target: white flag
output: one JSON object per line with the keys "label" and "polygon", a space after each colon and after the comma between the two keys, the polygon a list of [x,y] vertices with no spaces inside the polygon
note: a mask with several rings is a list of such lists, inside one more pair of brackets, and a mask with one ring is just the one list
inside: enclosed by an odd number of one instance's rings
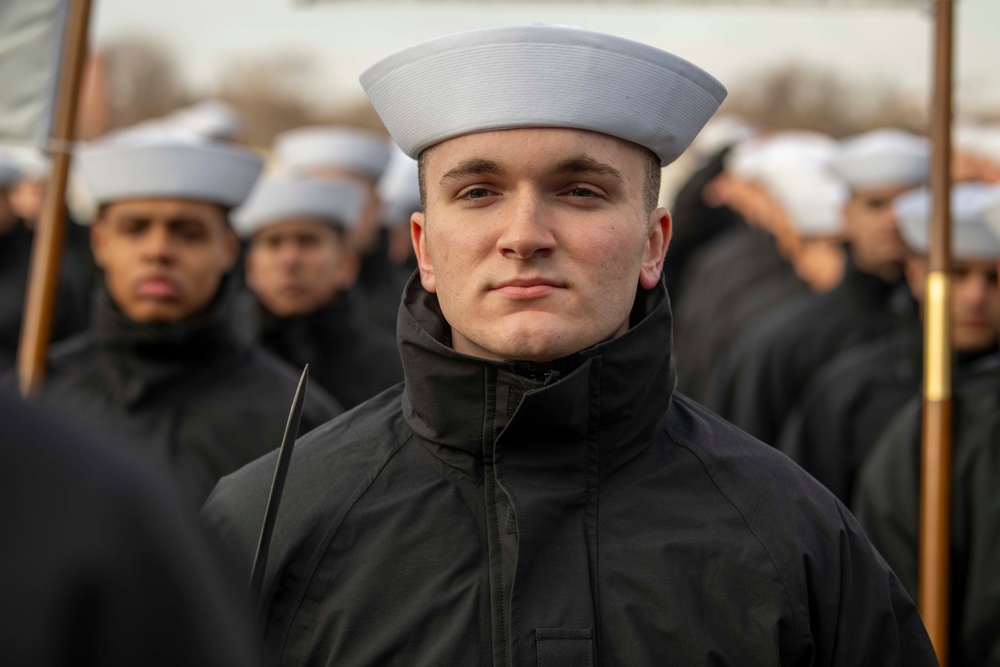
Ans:
{"label": "white flag", "polygon": [[42,147],[50,133],[68,0],[0,0],[0,97],[0,143],[29,144]]}

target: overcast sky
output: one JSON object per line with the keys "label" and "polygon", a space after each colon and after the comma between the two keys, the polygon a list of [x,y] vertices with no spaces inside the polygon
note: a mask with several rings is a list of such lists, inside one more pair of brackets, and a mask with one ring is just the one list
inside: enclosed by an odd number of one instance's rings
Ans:
{"label": "overcast sky", "polygon": [[[215,86],[227,62],[274,53],[294,53],[315,57],[320,64],[323,98],[348,101],[363,95],[356,79],[365,67],[396,49],[442,34],[473,28],[533,22],[569,23],[653,44],[688,58],[734,88],[742,79],[770,65],[792,61],[824,63],[870,84],[884,81],[918,93],[929,90],[932,22],[924,9],[860,10],[761,8],[598,7],[565,3],[554,5],[441,4],[340,2],[307,6],[294,4],[291,0],[97,0],[91,38],[99,45],[120,37],[142,35],[159,39],[174,51],[189,82],[204,91]],[[957,84],[959,109],[1000,108],[1000,0],[957,0]]]}

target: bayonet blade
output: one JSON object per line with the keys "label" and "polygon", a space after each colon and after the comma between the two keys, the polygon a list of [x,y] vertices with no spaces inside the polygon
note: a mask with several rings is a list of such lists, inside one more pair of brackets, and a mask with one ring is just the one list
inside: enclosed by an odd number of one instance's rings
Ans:
{"label": "bayonet blade", "polygon": [[308,380],[309,367],[307,363],[303,371],[292,403],[278,455],[276,467],[265,510],[264,517],[253,565],[249,587],[251,604],[261,605],[260,597],[263,580],[266,569],[270,544],[286,477],[290,462],[295,440],[298,432]]}

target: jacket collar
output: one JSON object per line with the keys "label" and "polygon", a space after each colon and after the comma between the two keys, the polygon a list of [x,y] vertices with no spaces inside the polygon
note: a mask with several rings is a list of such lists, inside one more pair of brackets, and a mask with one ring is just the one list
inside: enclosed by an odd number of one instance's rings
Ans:
{"label": "jacket collar", "polygon": [[511,433],[529,432],[532,441],[573,447],[575,442],[597,443],[602,478],[646,448],[670,406],[676,375],[671,354],[671,312],[664,284],[652,291],[638,290],[630,329],[625,334],[555,362],[549,372],[538,377],[526,373],[527,364],[484,360],[457,353],[450,346],[450,329],[439,308],[436,296],[425,291],[415,275],[407,285],[399,311],[397,335],[406,383],[403,401],[404,415],[411,429],[434,453],[452,465],[464,469],[472,459],[490,456],[494,439],[513,440]]}
{"label": "jacket collar", "polygon": [[246,325],[242,327],[236,312],[236,285],[232,277],[227,277],[211,306],[204,312],[180,322],[147,324],[132,321],[116,306],[103,283],[97,291],[91,329],[96,346],[107,362],[99,365],[109,389],[125,405],[134,405],[158,388],[175,380],[241,357],[250,342]]}
{"label": "jacket collar", "polygon": [[330,302],[311,313],[305,315],[292,317],[279,317],[270,312],[258,301],[256,305],[261,338],[269,345],[283,349],[285,345],[293,343],[299,344],[302,334],[316,341],[322,341],[323,346],[345,346],[358,336],[355,311],[352,297],[346,293],[339,295]]}

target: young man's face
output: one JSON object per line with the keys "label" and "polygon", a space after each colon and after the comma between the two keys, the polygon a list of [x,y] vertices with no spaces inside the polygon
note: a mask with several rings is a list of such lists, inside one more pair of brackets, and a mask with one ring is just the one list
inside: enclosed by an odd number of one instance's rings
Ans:
{"label": "young man's face", "polygon": [[347,289],[353,282],[357,268],[353,253],[347,252],[341,233],[325,221],[307,218],[283,220],[261,229],[252,239],[246,260],[246,275],[248,285],[268,311],[280,317],[289,317],[309,314],[331,302],[339,292]]}
{"label": "young man's face", "polygon": [[320,180],[337,181],[348,181],[358,184],[363,190],[365,194],[364,205],[356,224],[352,226],[348,232],[347,242],[350,247],[362,254],[366,254],[372,251],[377,245],[380,228],[380,217],[382,205],[377,192],[377,180],[366,174],[329,166],[310,168],[306,173],[308,177]]}
{"label": "young man's face", "polygon": [[[955,260],[952,272],[952,333],[955,350],[962,352],[972,352],[985,349],[995,344],[1000,336],[1000,288],[997,277],[997,263],[991,260]],[[907,279],[916,298],[923,304],[926,288],[926,261],[919,258],[912,258],[907,261]]]}
{"label": "young man's face", "polygon": [[144,199],[115,202],[106,206],[91,230],[91,240],[96,262],[104,270],[107,287],[114,301],[127,317],[138,322],[174,322],[184,320],[207,308],[219,289],[222,279],[235,263],[239,243],[228,227],[225,213],[219,206],[206,202],[170,199]]}
{"label": "young man's face", "polygon": [[625,333],[638,284],[649,290],[658,284],[670,232],[670,216],[664,208],[648,213],[642,198],[647,159],[640,147],[604,134],[569,129],[535,128],[479,133],[452,139],[431,148],[423,160],[427,215],[415,212],[410,223],[423,286],[437,295],[445,317],[451,326],[454,350],[484,359],[549,362]]}
{"label": "young man's face", "polygon": [[898,223],[893,204],[897,197],[913,187],[909,185],[891,185],[857,190],[853,192],[845,208],[844,221],[844,228],[852,247],[852,251],[859,265],[869,268],[877,269],[884,266],[901,265],[906,256],[906,248],[898,229]]}

